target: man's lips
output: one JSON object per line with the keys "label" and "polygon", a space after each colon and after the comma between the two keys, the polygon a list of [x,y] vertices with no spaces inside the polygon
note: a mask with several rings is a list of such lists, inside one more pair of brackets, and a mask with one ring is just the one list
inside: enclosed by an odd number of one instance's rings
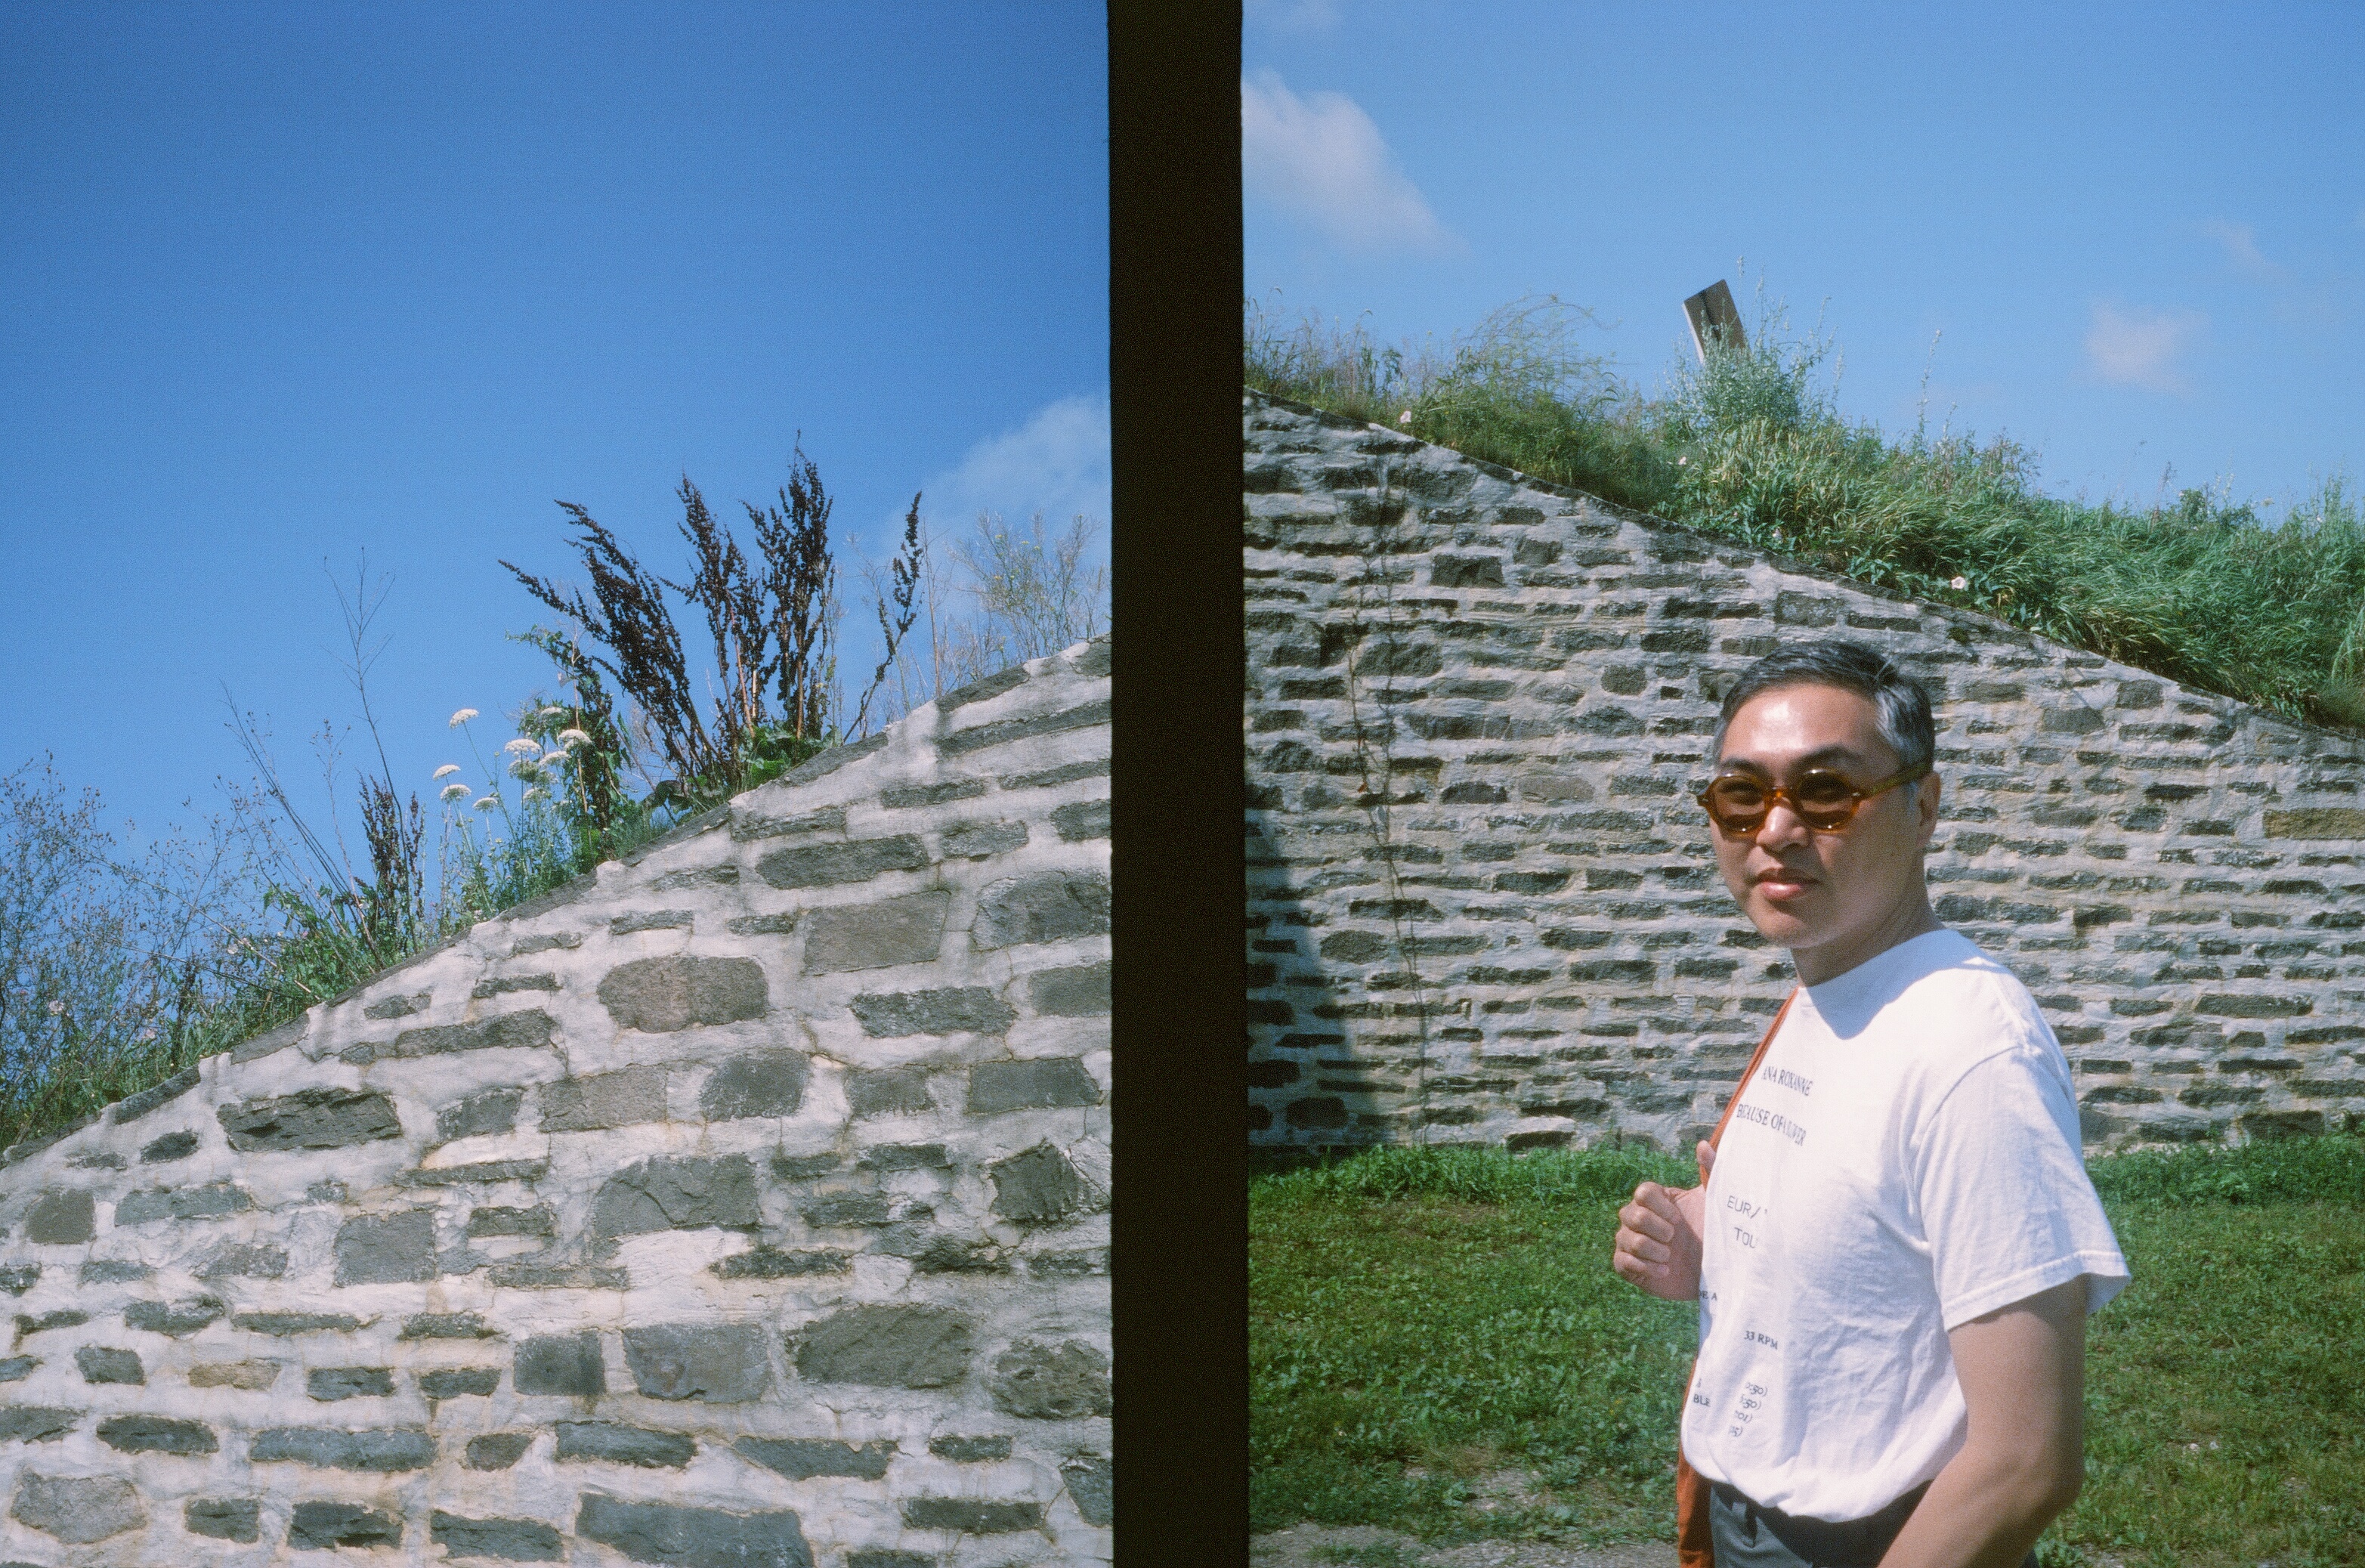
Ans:
{"label": "man's lips", "polygon": [[1813,885],[1813,879],[1802,873],[1785,868],[1777,868],[1752,876],[1750,884],[1769,898],[1779,901],[1800,896]]}

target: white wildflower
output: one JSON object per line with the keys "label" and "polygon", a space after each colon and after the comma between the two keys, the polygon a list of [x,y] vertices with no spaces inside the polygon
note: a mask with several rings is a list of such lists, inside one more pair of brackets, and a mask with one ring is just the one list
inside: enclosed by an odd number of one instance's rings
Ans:
{"label": "white wildflower", "polygon": [[563,745],[573,746],[589,745],[590,738],[586,732],[578,728],[570,728],[560,731],[556,738]]}
{"label": "white wildflower", "polygon": [[504,744],[503,750],[512,754],[521,754],[539,751],[539,744],[534,740],[521,736]]}
{"label": "white wildflower", "polygon": [[156,1029],[152,1025],[142,1028],[136,1036],[135,1040],[140,1043],[146,1043],[153,1040],[157,1035]]}
{"label": "white wildflower", "polygon": [[1412,422],[1413,415],[1411,409],[1405,409],[1400,413],[1398,421],[1400,425],[1408,425]]}
{"label": "white wildflower", "polygon": [[1688,455],[1679,455],[1677,461],[1679,465],[1687,465],[1688,462]]}
{"label": "white wildflower", "polygon": [[471,793],[470,787],[463,782],[454,782],[445,786],[441,792],[441,799],[447,801],[466,797]]}
{"label": "white wildflower", "polygon": [[529,780],[539,777],[540,769],[537,760],[532,757],[518,757],[509,766],[512,777]]}
{"label": "white wildflower", "polygon": [[1949,587],[1957,591],[1967,590],[1969,587],[1968,578],[1960,575],[1950,579]]}
{"label": "white wildflower", "polygon": [[535,766],[539,767],[547,767],[567,760],[568,753],[563,749],[552,751],[536,759]]}
{"label": "white wildflower", "polygon": [[493,793],[478,798],[474,803],[476,810],[483,811],[489,811],[497,808],[500,803],[498,796]]}
{"label": "white wildflower", "polygon": [[457,774],[460,770],[458,765],[448,763],[440,767],[434,771],[432,778],[439,780]]}
{"label": "white wildflower", "polygon": [[62,1000],[52,1000],[47,1005],[47,1010],[50,1015],[55,1016],[62,1015],[65,1010],[65,1002]]}
{"label": "white wildflower", "polygon": [[448,727],[458,727],[478,716],[478,710],[464,707],[454,713],[448,722]]}
{"label": "white wildflower", "polygon": [[540,710],[541,716],[547,717],[564,717],[565,710],[557,705],[548,705]]}
{"label": "white wildflower", "polygon": [[539,786],[527,788],[522,793],[521,800],[530,801],[542,798],[546,798],[548,791]]}

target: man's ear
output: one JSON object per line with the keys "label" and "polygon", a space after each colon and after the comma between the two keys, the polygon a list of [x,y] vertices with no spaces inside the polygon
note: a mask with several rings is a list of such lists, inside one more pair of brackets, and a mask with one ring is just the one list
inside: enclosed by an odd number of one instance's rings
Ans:
{"label": "man's ear", "polygon": [[1925,847],[1933,836],[1937,824],[1942,786],[1938,775],[1933,771],[1917,781],[1915,798],[1917,815],[1918,843]]}

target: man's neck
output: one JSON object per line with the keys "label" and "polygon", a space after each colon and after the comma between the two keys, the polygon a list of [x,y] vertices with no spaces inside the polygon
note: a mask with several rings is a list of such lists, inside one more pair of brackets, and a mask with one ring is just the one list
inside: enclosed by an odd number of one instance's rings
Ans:
{"label": "man's neck", "polygon": [[1794,966],[1801,984],[1814,986],[1832,980],[1902,943],[1945,927],[1931,909],[1925,887],[1917,880],[1912,896],[1902,902],[1877,928],[1846,941],[1791,951]]}

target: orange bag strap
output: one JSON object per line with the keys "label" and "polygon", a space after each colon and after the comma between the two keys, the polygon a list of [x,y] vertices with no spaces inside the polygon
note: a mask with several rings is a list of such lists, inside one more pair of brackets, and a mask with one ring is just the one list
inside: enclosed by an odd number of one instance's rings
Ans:
{"label": "orange bag strap", "polygon": [[[1691,1466],[1682,1451],[1679,1435],[1676,1473],[1677,1550],[1679,1568],[1714,1568],[1714,1553],[1709,1511],[1710,1490],[1707,1482]],[[1716,1148],[1738,1102],[1766,1055],[1798,993],[1796,987],[1780,1007],[1740,1078],[1708,1142]],[[1687,1378],[1687,1391],[1697,1370],[1697,1360]]]}

